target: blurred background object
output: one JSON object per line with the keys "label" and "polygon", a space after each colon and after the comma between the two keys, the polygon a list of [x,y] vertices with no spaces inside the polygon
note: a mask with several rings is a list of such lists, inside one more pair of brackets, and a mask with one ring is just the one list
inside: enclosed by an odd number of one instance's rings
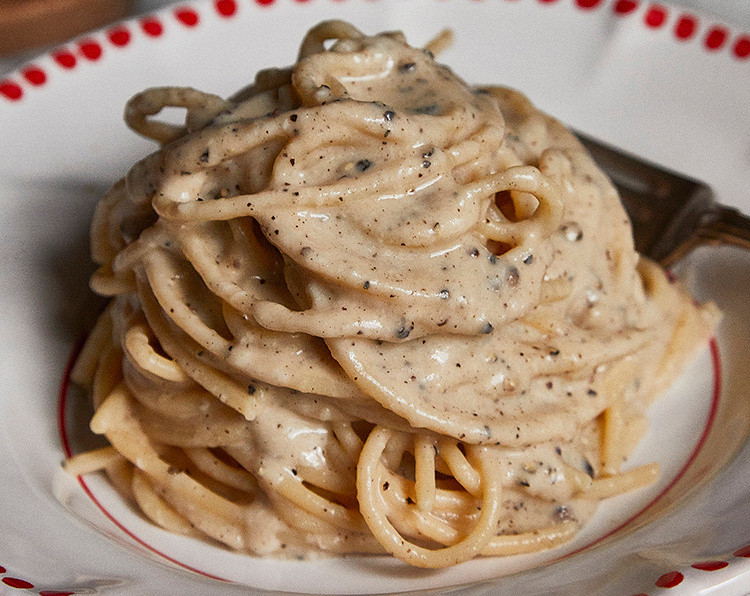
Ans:
{"label": "blurred background object", "polygon": [[108,23],[128,16],[134,8],[133,0],[0,0],[0,57],[61,42],[86,31],[100,27]]}
{"label": "blurred background object", "polygon": [[[50,47],[85,32],[121,19],[157,10],[177,2],[177,0],[0,0],[0,74],[8,73]],[[671,5],[687,13],[697,11],[707,16],[750,30],[750,0],[665,0],[664,4]],[[660,0],[639,0],[638,5],[658,4]]]}

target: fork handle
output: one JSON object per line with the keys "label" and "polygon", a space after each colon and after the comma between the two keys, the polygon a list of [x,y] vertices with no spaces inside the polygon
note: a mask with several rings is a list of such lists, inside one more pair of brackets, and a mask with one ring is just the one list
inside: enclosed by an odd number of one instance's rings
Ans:
{"label": "fork handle", "polygon": [[727,244],[743,248],[750,249],[750,218],[734,208],[723,205],[719,205],[704,215],[698,229],[698,234],[703,243],[712,244]]}
{"label": "fork handle", "polygon": [[669,251],[661,254],[657,251],[655,257],[662,266],[669,269],[695,248],[702,245],[730,245],[750,250],[750,218],[734,208],[716,204],[708,193],[708,203],[698,217],[692,231],[685,235],[682,240],[672,245]]}

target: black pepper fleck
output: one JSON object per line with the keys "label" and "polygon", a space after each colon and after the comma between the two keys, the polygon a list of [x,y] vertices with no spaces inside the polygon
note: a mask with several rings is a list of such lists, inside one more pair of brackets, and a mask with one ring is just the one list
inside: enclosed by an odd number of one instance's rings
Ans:
{"label": "black pepper fleck", "polygon": [[405,322],[402,322],[398,328],[397,328],[395,333],[396,337],[400,339],[404,339],[408,337],[415,326],[412,323],[407,326]]}
{"label": "black pepper fleck", "polygon": [[362,159],[356,163],[356,167],[359,172],[364,172],[368,170],[371,166],[372,162],[366,159]]}
{"label": "black pepper fleck", "polygon": [[421,106],[412,110],[414,114],[423,115],[437,115],[440,111],[440,107],[436,104],[429,104],[427,105]]}
{"label": "black pepper fleck", "polygon": [[511,266],[508,270],[507,275],[507,280],[509,285],[513,286],[517,285],[520,276],[519,271],[515,266]]}
{"label": "black pepper fleck", "polygon": [[583,460],[583,464],[584,470],[592,479],[594,476],[594,469],[592,465],[588,459],[584,457]]}

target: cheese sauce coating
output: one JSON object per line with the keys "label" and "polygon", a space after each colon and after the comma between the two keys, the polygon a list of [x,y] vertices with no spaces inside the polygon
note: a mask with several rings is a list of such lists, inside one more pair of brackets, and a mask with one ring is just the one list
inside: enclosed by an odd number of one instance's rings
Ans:
{"label": "cheese sauce coating", "polygon": [[[75,473],[105,468],[116,487],[156,523],[172,531],[209,538],[254,554],[304,556],[317,552],[388,552],[417,567],[443,567],[480,555],[502,555],[548,548],[570,539],[605,497],[651,483],[659,473],[657,464],[623,472],[619,469],[646,429],[645,409],[674,379],[696,348],[709,337],[718,315],[713,305],[699,306],[657,266],[635,253],[630,224],[613,186],[567,129],[510,88],[471,88],[425,50],[410,47],[399,32],[367,36],[345,23],[331,20],[309,31],[293,68],[259,72],[254,84],[227,100],[188,88],[153,88],[133,97],[125,112],[129,125],[162,145],[139,163],[100,201],[92,227],[92,255],[101,267],[92,280],[95,291],[113,298],[88,341],[74,376],[91,389],[96,410],[91,424],[112,446],[73,458],[67,468]],[[151,117],[168,105],[187,108],[185,126],[169,125]]]}

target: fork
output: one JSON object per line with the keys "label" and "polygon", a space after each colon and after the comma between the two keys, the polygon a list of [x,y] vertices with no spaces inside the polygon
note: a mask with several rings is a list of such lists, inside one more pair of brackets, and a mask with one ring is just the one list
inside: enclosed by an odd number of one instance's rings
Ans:
{"label": "fork", "polygon": [[716,203],[713,191],[707,184],[656,165],[641,158],[603,143],[576,131],[577,136],[603,171],[610,177],[620,194],[624,206],[632,222],[636,249],[642,254],[669,268],[695,248],[702,245],[726,244],[750,249],[750,217],[733,208]]}

